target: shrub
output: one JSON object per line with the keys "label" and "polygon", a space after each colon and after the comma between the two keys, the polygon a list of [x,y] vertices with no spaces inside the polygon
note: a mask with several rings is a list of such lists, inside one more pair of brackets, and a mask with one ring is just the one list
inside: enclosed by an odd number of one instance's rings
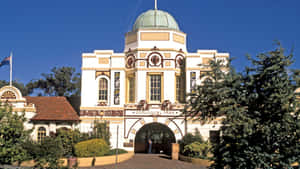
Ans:
{"label": "shrub", "polygon": [[209,142],[199,143],[201,142],[194,142],[185,146],[184,147],[184,154],[190,157],[192,157],[206,159],[208,158],[208,153],[210,152],[211,148],[211,146]]}
{"label": "shrub", "polygon": [[[115,155],[116,153],[116,151],[117,149],[110,149],[112,150],[108,150],[110,151],[106,154],[104,154],[108,156],[111,155]],[[122,149],[118,149],[118,150],[118,154],[123,154],[128,153],[126,150]]]}
{"label": "shrub", "polygon": [[184,148],[185,146],[190,144],[194,142],[204,143],[204,141],[198,129],[196,129],[195,135],[191,134],[192,133],[188,133],[182,138],[183,139],[179,141],[180,149],[180,151],[183,155],[184,153]]}
{"label": "shrub", "polygon": [[63,148],[61,142],[62,141],[58,138],[47,137],[40,143],[32,141],[27,141],[23,146],[27,151],[35,162],[35,168],[45,168],[45,166],[47,166],[46,168],[53,169],[60,168],[60,160],[58,160],[62,157],[63,153]]}
{"label": "shrub", "polygon": [[102,139],[93,139],[89,140],[77,143],[75,146],[75,153],[77,157],[89,157],[102,156],[108,153],[110,148],[106,142]]}

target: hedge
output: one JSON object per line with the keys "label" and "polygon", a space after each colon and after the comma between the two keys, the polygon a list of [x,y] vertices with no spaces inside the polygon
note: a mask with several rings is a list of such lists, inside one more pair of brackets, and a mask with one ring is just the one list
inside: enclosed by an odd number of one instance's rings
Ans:
{"label": "hedge", "polygon": [[102,139],[93,139],[89,140],[80,142],[75,145],[75,153],[77,157],[88,157],[103,156],[109,152],[110,148],[106,142]]}

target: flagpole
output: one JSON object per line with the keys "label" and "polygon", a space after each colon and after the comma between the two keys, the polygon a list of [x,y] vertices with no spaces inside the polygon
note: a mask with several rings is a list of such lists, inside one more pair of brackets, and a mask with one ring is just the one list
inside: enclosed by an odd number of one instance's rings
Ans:
{"label": "flagpole", "polygon": [[11,51],[10,55],[11,59],[10,57],[10,86],[12,86],[12,69],[13,55]]}

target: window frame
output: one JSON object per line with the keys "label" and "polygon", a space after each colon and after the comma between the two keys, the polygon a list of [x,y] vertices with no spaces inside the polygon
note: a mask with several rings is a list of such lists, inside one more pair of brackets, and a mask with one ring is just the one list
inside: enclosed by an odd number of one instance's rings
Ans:
{"label": "window frame", "polygon": [[[150,103],[155,104],[159,104],[163,102],[164,98],[164,73],[162,72],[147,72],[147,87],[146,85],[147,89],[146,88],[147,96],[147,102]],[[160,77],[160,100],[151,100],[151,76],[153,75],[159,75]]]}
{"label": "window frame", "polygon": [[[135,73],[130,73],[129,75],[129,72],[126,76],[126,103],[135,103],[136,99],[136,81],[135,77],[136,79]],[[133,88],[134,89],[131,89],[131,82],[133,82],[129,79],[134,79]],[[133,93],[132,93],[129,91],[133,90]],[[130,99],[134,98],[133,99],[133,100]]]}
{"label": "window frame", "polygon": [[[38,127],[37,132],[37,140],[38,142],[42,142],[45,138],[46,136],[47,138],[47,129],[45,127],[41,126],[42,127]],[[43,131],[40,130],[43,129]]]}
{"label": "window frame", "polygon": [[[108,103],[109,97],[109,80],[108,79],[104,77],[100,77],[98,80],[98,102],[103,102]],[[100,86],[101,80],[105,80],[106,82],[106,99],[100,99]],[[105,91],[104,89],[103,91]]]}

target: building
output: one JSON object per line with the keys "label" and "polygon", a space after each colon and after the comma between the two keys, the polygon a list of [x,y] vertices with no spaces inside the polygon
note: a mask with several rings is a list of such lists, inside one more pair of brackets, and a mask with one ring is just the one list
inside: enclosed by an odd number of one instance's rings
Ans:
{"label": "building", "polygon": [[189,121],[181,114],[184,106],[181,102],[185,99],[186,93],[192,92],[196,86],[207,80],[212,80],[207,76],[207,72],[211,70],[207,65],[211,59],[220,59],[225,60],[230,57],[228,53],[218,53],[217,50],[199,50],[193,53],[187,52],[186,40],[187,34],[181,30],[173,16],[164,11],[155,9],[156,10],[149,10],[141,14],[136,20],[131,31],[125,35],[125,47],[123,53],[116,53],[112,50],[96,50],[92,53],[82,53],[82,86],[81,97],[80,118],[81,122],[79,127],[81,132],[92,132],[94,121],[108,121],[111,134],[111,144],[114,148],[117,146],[131,151],[140,152],[146,151],[147,139],[151,138],[154,143],[154,149],[158,150],[168,143],[179,141],[187,132],[193,133],[198,129],[203,137],[207,139],[219,129],[220,125],[217,120],[208,124],[202,125],[198,122]]}
{"label": "building", "polygon": [[0,103],[5,104],[12,106],[12,112],[20,114],[24,113],[26,120],[24,124],[25,129],[28,130],[32,129],[31,138],[38,141],[42,140],[44,137],[49,136],[53,133],[56,133],[57,130],[61,128],[74,129],[78,126],[79,122],[79,118],[77,114],[73,108],[69,103],[65,97],[31,97],[27,96],[23,97],[21,93],[18,89],[13,86],[5,86],[0,89]]}

